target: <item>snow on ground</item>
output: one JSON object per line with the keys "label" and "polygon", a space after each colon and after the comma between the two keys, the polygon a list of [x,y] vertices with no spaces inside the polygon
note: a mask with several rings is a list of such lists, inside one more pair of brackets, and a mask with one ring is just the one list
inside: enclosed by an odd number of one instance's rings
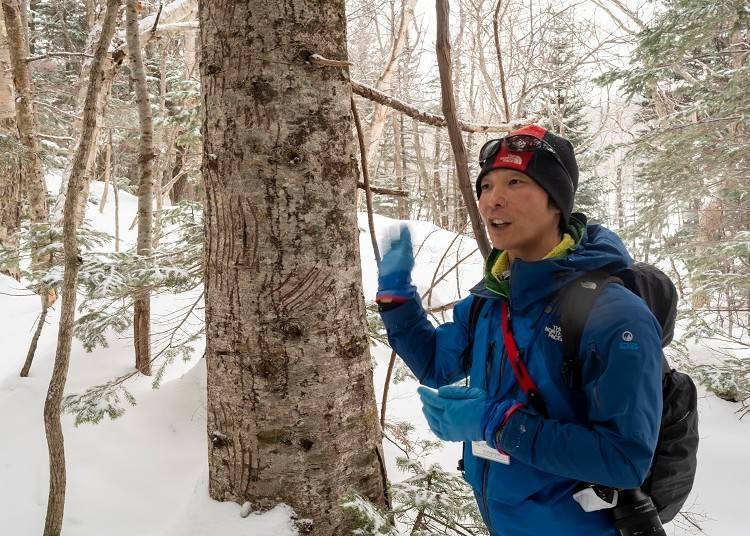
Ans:
{"label": "snow on ground", "polygon": [[[240,505],[211,501],[207,491],[207,448],[205,432],[205,368],[200,343],[191,362],[172,365],[159,390],[152,390],[150,379],[138,378],[128,386],[139,403],[118,420],[74,427],[71,416],[63,417],[68,473],[68,490],[63,533],[67,536],[209,536],[294,536],[289,508],[282,505],[269,512],[240,518]],[[46,510],[48,473],[47,451],[43,428],[42,411],[55,350],[59,310],[51,310],[29,378],[18,377],[38,313],[38,299],[13,280],[0,275],[0,337],[4,352],[0,364],[0,422],[4,431],[0,438],[0,536],[29,536],[41,534]],[[688,504],[692,512],[709,516],[703,525],[708,535],[731,536],[745,534],[743,509],[750,472],[745,453],[750,451],[750,425],[733,414],[737,406],[702,393],[700,463],[695,491]],[[111,336],[109,348],[87,353],[74,339],[67,392],[80,392],[133,369],[132,340]],[[422,293],[431,286],[438,263],[443,273],[475,248],[474,242],[466,238],[457,239],[445,259],[443,254],[455,235],[424,222],[408,222],[418,256],[413,278]],[[477,252],[436,286],[431,296],[431,307],[450,303],[478,280],[482,273],[481,258]],[[388,399],[388,418],[414,422],[421,437],[429,437],[412,380],[391,386]],[[372,301],[376,290],[376,269],[365,216],[360,213],[359,222],[365,297]],[[127,229],[136,213],[136,197],[120,192],[120,229],[125,245],[132,244],[136,233]],[[96,204],[89,203],[87,216],[98,229],[114,234],[114,203],[110,191],[109,202],[101,215]],[[376,395],[380,401],[390,350],[381,346],[374,348]],[[428,459],[453,470],[460,455],[460,444],[450,443]],[[375,215],[375,225],[382,243],[397,233],[400,222]],[[155,315],[181,307],[191,296],[158,297],[154,305]],[[384,442],[390,478],[395,481],[404,478],[395,467],[396,448]],[[94,182],[89,199],[97,201],[103,192],[103,183]],[[678,527],[668,527],[668,534],[682,535],[691,533]],[[59,179],[51,179],[50,190],[59,189]],[[449,313],[437,317],[449,321]]]}

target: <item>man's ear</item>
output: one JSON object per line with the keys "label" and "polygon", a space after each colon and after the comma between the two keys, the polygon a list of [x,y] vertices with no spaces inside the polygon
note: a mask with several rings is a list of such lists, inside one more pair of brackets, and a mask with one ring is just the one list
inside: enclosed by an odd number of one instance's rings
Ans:
{"label": "man's ear", "polygon": [[552,200],[551,196],[547,195],[548,202],[548,206],[549,208],[553,208],[555,213],[559,215],[561,215],[561,211],[554,201]]}

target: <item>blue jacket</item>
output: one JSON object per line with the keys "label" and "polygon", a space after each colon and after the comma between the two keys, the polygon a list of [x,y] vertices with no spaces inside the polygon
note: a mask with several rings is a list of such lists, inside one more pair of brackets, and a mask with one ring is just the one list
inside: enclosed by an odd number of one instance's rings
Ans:
{"label": "blue jacket", "polygon": [[[470,444],[464,444],[465,478],[473,488],[490,534],[508,536],[572,535],[615,536],[611,515],[608,510],[586,513],[571,497],[581,480],[617,488],[639,487],[647,475],[658,437],[662,409],[661,362],[661,328],[643,300],[620,285],[608,285],[595,303],[581,337],[582,386],[575,390],[563,381],[561,373],[563,353],[555,295],[570,280],[592,270],[605,269],[613,272],[629,266],[632,262],[618,236],[602,226],[588,225],[577,247],[565,257],[532,262],[517,260],[511,266],[510,304],[512,332],[530,373],[544,398],[549,415],[545,418],[529,408],[514,412],[508,421],[499,446],[511,456],[509,466],[473,456]],[[471,302],[477,294],[488,298],[476,324],[469,384],[483,389],[498,401],[512,399],[528,402],[517,383],[505,353],[500,323],[501,297],[480,285],[454,307],[453,321],[434,327],[427,319],[418,297],[382,314],[390,342],[421,383],[436,388],[465,378],[460,356],[468,341],[468,318]]]}

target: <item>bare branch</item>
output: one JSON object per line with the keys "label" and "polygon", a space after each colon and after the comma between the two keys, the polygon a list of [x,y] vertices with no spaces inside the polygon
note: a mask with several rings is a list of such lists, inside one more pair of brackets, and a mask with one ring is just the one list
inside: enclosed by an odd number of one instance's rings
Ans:
{"label": "bare branch", "polygon": [[45,54],[36,56],[26,57],[25,60],[28,63],[52,57],[80,57],[93,58],[93,55],[87,53],[77,52],[50,52]]}

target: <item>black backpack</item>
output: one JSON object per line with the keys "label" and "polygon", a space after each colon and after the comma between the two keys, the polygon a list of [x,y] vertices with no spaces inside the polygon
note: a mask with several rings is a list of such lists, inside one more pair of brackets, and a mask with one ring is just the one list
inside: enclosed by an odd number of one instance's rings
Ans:
{"label": "black backpack", "polygon": [[[666,359],[662,355],[663,412],[658,440],[650,471],[641,489],[651,497],[663,523],[671,521],[683,506],[692,488],[697,465],[698,431],[697,394],[695,385],[689,375],[671,369]],[[621,284],[644,300],[662,327],[662,348],[670,343],[674,332],[678,294],[670,278],[651,264],[637,263],[630,268],[611,274],[605,271],[590,272],[561,289],[557,302],[560,311],[564,353],[561,377],[573,389],[580,389],[581,362],[578,354],[581,336],[589,314],[597,297],[608,284]],[[463,355],[465,371],[469,370],[474,331],[485,298],[474,297],[469,314],[469,344]]]}

